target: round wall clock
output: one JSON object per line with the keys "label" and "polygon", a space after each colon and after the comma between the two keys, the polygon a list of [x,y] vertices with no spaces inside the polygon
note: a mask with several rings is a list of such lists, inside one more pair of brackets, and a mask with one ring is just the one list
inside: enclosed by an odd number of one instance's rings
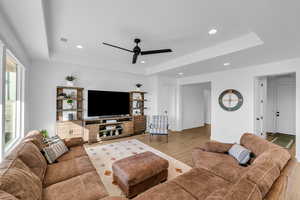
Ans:
{"label": "round wall clock", "polygon": [[243,97],[239,91],[233,89],[229,89],[222,92],[219,97],[219,103],[222,108],[227,111],[235,111],[239,109],[242,106],[243,102]]}

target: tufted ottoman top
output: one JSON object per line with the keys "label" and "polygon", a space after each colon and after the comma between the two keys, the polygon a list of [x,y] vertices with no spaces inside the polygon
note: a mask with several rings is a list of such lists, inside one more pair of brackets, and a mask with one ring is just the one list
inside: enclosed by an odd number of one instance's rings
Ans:
{"label": "tufted ottoman top", "polygon": [[168,161],[162,158],[151,152],[147,151],[147,152],[142,153],[122,159],[117,161],[113,163],[112,167],[114,175],[118,177],[120,181],[121,181],[125,184],[131,186],[131,185],[135,185],[167,169],[169,165]]}

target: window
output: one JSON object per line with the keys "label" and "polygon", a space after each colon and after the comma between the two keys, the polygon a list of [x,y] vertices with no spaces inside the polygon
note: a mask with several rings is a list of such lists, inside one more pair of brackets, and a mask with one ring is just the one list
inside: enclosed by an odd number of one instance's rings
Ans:
{"label": "window", "polygon": [[4,108],[5,112],[4,119],[4,125],[5,129],[4,134],[4,142],[5,146],[9,146],[14,139],[16,139],[17,135],[16,131],[17,127],[17,114],[18,116],[17,109],[18,105],[17,100],[17,63],[11,56],[7,55],[6,54],[5,73],[5,104]]}
{"label": "window", "polygon": [[0,146],[1,144],[0,153],[0,160],[18,143],[24,134],[24,77],[24,67],[12,53],[0,42],[0,101],[0,127],[1,139]]}

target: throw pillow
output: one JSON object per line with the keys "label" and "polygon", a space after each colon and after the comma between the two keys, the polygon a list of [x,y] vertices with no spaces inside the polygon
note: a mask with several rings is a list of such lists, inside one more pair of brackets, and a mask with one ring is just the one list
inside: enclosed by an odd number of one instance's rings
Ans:
{"label": "throw pillow", "polygon": [[239,163],[239,164],[244,165],[250,160],[250,155],[251,151],[244,147],[238,144],[234,144],[229,150],[229,152],[228,150],[229,155],[233,156]]}
{"label": "throw pillow", "polygon": [[69,151],[65,144],[60,138],[59,140],[53,141],[52,141],[50,145],[44,148],[43,147],[44,154],[46,158],[49,163],[50,164],[54,163],[60,156]]}

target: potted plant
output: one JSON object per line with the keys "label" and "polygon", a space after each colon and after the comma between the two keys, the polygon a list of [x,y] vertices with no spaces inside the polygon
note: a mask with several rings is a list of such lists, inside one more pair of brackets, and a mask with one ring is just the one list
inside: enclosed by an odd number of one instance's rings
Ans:
{"label": "potted plant", "polygon": [[65,76],[67,77],[65,78],[67,82],[67,86],[73,87],[74,86],[74,82],[76,79],[76,77],[72,75],[67,75],[69,76]]}
{"label": "potted plant", "polygon": [[143,86],[142,85],[141,83],[137,83],[136,86],[136,91],[140,91],[142,89],[139,89]]}
{"label": "potted plant", "polygon": [[67,99],[67,103],[71,106],[72,110],[74,106],[74,100],[72,99]]}
{"label": "potted plant", "polygon": [[48,131],[44,129],[40,131],[40,135],[41,133],[44,138],[48,138],[49,137],[48,132]]}

